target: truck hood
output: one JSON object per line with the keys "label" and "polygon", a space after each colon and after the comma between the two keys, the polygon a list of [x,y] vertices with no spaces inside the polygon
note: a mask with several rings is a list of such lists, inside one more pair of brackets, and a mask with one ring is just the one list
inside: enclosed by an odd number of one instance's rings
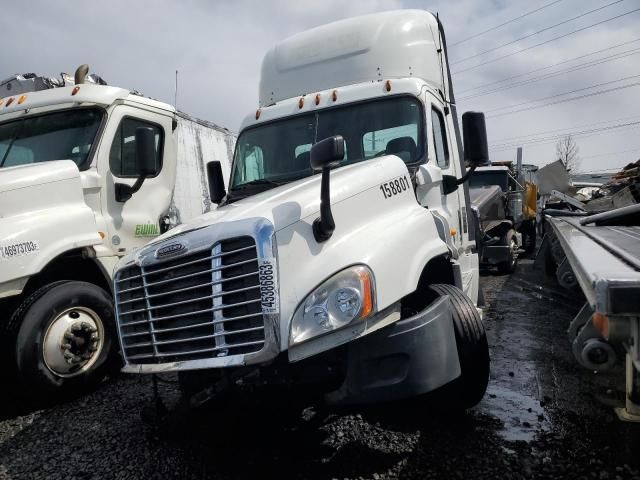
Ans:
{"label": "truck hood", "polygon": [[0,193],[61,181],[79,177],[79,171],[75,163],[70,160],[58,160],[19,166],[0,168]]}
{"label": "truck hood", "polygon": [[[158,237],[156,241],[161,241],[171,236],[217,223],[259,217],[268,219],[277,231],[287,227],[306,217],[319,212],[320,202],[321,174],[316,175],[280,186],[224,206],[185,223]],[[389,155],[339,168],[331,172],[331,204],[337,203],[370,188],[377,188],[388,179],[389,171],[383,167],[390,162],[403,162],[398,157]]]}

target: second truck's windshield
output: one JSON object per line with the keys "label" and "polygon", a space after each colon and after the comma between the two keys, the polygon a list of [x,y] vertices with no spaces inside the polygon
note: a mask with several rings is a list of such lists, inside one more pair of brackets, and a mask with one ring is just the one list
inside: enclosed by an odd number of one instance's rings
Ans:
{"label": "second truck's windshield", "polygon": [[309,151],[315,142],[334,135],[343,135],[346,147],[344,160],[341,165],[346,165],[388,154],[395,154],[409,164],[419,161],[424,155],[424,145],[423,110],[419,101],[412,97],[397,97],[395,98],[348,105],[344,107],[329,109],[276,121],[250,128],[240,134],[235,152],[230,190],[241,189],[245,185],[274,185],[312,175],[309,160]]}
{"label": "second truck's windshield", "polygon": [[0,124],[0,168],[13,166],[30,164],[54,160],[71,159],[80,167],[86,163],[103,116],[103,111],[96,108],[68,110],[28,117]]}

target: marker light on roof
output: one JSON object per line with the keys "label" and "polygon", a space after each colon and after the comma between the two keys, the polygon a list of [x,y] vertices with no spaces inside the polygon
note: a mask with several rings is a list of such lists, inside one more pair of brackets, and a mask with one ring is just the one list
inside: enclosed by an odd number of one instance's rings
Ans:
{"label": "marker light on roof", "polygon": [[12,97],[10,97],[6,102],[5,107],[7,107],[13,103],[14,98]]}
{"label": "marker light on roof", "polygon": [[301,97],[299,100],[299,101],[298,105],[300,109],[302,109],[304,105],[304,97]]}
{"label": "marker light on roof", "polygon": [[316,94],[315,99],[315,105],[319,105],[321,97],[320,93]]}
{"label": "marker light on roof", "polygon": [[26,95],[22,95],[19,99],[17,103],[20,104],[24,103],[24,102],[27,98],[27,96]]}
{"label": "marker light on roof", "polygon": [[74,96],[79,92],[80,88],[79,86],[75,86],[72,91],[71,95]]}
{"label": "marker light on roof", "polygon": [[259,109],[257,109],[255,115],[255,119],[257,120],[259,119],[261,114],[261,110]]}
{"label": "marker light on roof", "polygon": [[385,84],[385,87],[387,92],[391,91],[391,84],[390,80],[387,80]]}
{"label": "marker light on roof", "polygon": [[332,93],[332,99],[334,102],[337,101],[338,95],[338,91],[336,90],[335,89]]}

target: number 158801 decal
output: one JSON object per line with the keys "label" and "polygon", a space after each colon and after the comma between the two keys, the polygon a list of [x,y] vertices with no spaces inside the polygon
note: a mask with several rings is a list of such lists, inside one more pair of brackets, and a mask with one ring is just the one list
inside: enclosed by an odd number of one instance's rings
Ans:
{"label": "number 158801 decal", "polygon": [[410,189],[411,185],[409,180],[404,176],[402,176],[385,183],[381,184],[379,187],[383,194],[385,199],[390,198],[403,192]]}

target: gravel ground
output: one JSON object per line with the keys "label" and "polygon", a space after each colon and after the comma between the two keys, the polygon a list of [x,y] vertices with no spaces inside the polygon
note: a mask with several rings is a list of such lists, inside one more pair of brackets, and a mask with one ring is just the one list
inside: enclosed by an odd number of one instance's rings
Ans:
{"label": "gravel ground", "polygon": [[[280,408],[266,396],[243,397],[224,410],[211,407],[188,415],[178,414],[160,428],[143,425],[139,413],[151,400],[151,383],[148,377],[122,376],[105,382],[97,391],[80,399],[40,411],[24,412],[5,394],[0,410],[0,479],[45,478],[75,479],[236,478],[260,477],[301,478],[537,478],[640,479],[640,425],[619,422],[610,407],[623,399],[623,369],[597,375],[579,368],[573,360],[564,330],[581,305],[548,285],[525,259],[513,276],[499,276],[488,273],[482,278],[488,307],[484,313],[492,354],[492,375],[488,393],[480,405],[465,415],[453,416],[435,412],[425,403],[395,404],[350,411],[328,411],[312,405],[297,416]],[[160,389],[169,405],[179,398],[175,383],[162,383]]]}

